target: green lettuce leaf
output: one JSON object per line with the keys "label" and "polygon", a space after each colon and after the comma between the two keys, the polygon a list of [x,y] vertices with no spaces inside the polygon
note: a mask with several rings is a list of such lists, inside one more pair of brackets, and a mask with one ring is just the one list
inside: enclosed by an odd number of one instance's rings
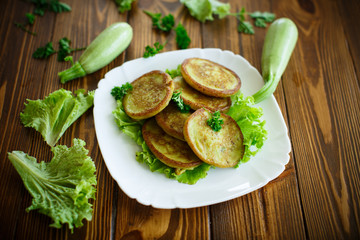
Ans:
{"label": "green lettuce leaf", "polygon": [[24,111],[20,115],[21,123],[26,127],[31,127],[40,132],[44,139],[50,146],[54,146],[70,125],[74,122],[88,109],[93,105],[94,95],[94,91],[90,91],[87,95],[84,94],[84,90],[81,89],[75,92],[78,96],[73,96],[71,91],[61,89],[52,93],[43,100],[27,100]]}
{"label": "green lettuce leaf", "polygon": [[[136,160],[149,166],[150,171],[163,173],[167,178],[175,179],[181,183],[194,184],[199,180],[206,177],[207,173],[211,166],[205,163],[191,170],[187,170],[183,173],[179,175],[175,175],[175,169],[171,168],[164,164],[154,156],[146,144],[142,136],[141,129],[144,121],[135,121],[126,114],[123,108],[122,101],[118,100],[117,103],[117,108],[113,111],[113,115],[120,130],[123,132],[136,142],[143,150],[136,153]],[[254,100],[252,96],[246,97],[239,91],[238,93],[232,96],[232,105],[227,114],[231,116],[236,121],[240,127],[244,136],[244,140],[245,150],[244,155],[237,166],[250,160],[251,157],[256,155],[256,154],[261,148],[267,138],[267,132],[265,128],[265,121],[261,119],[263,112],[260,107],[254,107]]]}
{"label": "green lettuce leaf", "polygon": [[180,2],[184,4],[188,9],[191,15],[198,20],[202,22],[206,22],[204,21],[209,20],[211,21],[214,20],[213,15],[214,14],[218,15],[219,18],[223,18],[230,14],[230,4],[228,3],[223,3],[217,0],[180,0]]}
{"label": "green lettuce leaf", "polygon": [[232,105],[227,114],[231,116],[238,124],[243,133],[244,139],[245,150],[244,155],[239,164],[246,162],[260,150],[264,143],[267,138],[267,132],[265,128],[265,121],[261,119],[263,114],[263,110],[259,107],[254,107],[254,98],[251,96],[245,98],[243,94],[239,92],[232,96]]}
{"label": "green lettuce leaf", "polygon": [[26,188],[32,196],[32,205],[25,210],[37,210],[41,213],[51,217],[54,222],[50,226],[57,228],[61,228],[62,224],[68,224],[69,229],[73,232],[73,227],[80,227],[83,225],[82,221],[84,218],[89,221],[91,220],[93,211],[92,206],[88,201],[90,199],[95,199],[96,186],[97,182],[95,172],[96,170],[95,165],[91,158],[87,156],[88,150],[84,148],[85,142],[80,139],[73,139],[73,146],[69,148],[65,146],[61,145],[51,148],[54,155],[50,162],[46,162],[42,161],[38,164],[36,159],[21,151],[14,151],[8,154],[9,159],[21,177]]}
{"label": "green lettuce leaf", "polygon": [[113,111],[113,115],[116,123],[119,128],[122,132],[128,136],[138,144],[143,150],[136,152],[136,160],[147,165],[152,172],[158,172],[163,174],[167,177],[178,181],[182,183],[191,184],[195,184],[199,180],[206,177],[207,173],[211,166],[205,163],[191,170],[187,170],[181,174],[177,175],[174,168],[169,167],[156,158],[150,150],[143,139],[141,129],[144,121],[136,121],[131,118],[125,113],[122,102],[121,100],[117,100],[117,108]]}

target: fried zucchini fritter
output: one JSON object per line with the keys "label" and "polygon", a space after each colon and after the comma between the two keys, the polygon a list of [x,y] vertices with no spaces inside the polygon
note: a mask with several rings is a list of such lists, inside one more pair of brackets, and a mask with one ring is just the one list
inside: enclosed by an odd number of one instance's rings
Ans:
{"label": "fried zucchini fritter", "polygon": [[190,116],[185,123],[184,130],[184,136],[187,142],[196,155],[203,161],[211,165],[221,168],[233,167],[237,165],[240,160],[243,156],[246,147],[243,144],[243,135],[239,126],[231,117],[225,114],[221,113],[221,118],[224,122],[220,131],[216,132],[207,124],[207,120],[211,117],[211,113],[207,110],[203,109],[199,109]]}
{"label": "fried zucchini fritter", "polygon": [[180,76],[173,78],[174,84],[174,91],[180,90],[181,92],[181,96],[185,104],[189,105],[192,109],[196,110],[204,107],[212,111],[216,111],[218,110],[222,112],[226,112],[231,106],[231,98],[229,97],[222,98],[209,96],[202,93],[193,88],[188,84],[187,85],[186,81]]}
{"label": "fried zucchini fritter", "polygon": [[241,81],[238,75],[234,72],[226,67],[219,64],[206,59],[196,58],[190,58],[183,61],[181,65],[181,73],[187,83],[194,88],[199,91],[207,95],[217,97],[228,97],[234,94],[239,90],[241,85]]}
{"label": "fried zucchini fritter", "polygon": [[124,109],[128,116],[137,120],[149,118],[154,116],[165,108],[168,104],[171,99],[172,93],[173,95],[174,86],[173,82],[170,76],[166,73],[161,71],[156,70],[145,74],[133,81],[131,84],[134,88],[127,94],[126,94],[123,100]]}
{"label": "fried zucchini fritter", "polygon": [[168,166],[179,169],[191,169],[203,163],[194,153],[186,142],[175,138],[167,134],[159,127],[154,118],[152,118],[147,120],[144,124],[142,128],[142,133],[145,141],[147,145],[150,149],[153,154],[162,162]]}

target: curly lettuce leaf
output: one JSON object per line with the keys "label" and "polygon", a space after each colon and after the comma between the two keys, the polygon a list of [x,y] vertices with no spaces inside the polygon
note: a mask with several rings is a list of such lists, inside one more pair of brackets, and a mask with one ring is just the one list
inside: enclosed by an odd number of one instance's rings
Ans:
{"label": "curly lettuce leaf", "polygon": [[254,107],[254,98],[251,96],[245,98],[242,93],[238,92],[238,93],[232,96],[232,105],[227,114],[231,116],[238,124],[243,133],[244,139],[245,150],[244,155],[240,162],[241,163],[247,162],[251,157],[256,155],[256,154],[262,147],[264,143],[267,138],[267,132],[265,128],[265,121],[261,119],[263,114],[263,110],[259,107]]}
{"label": "curly lettuce leaf", "polygon": [[168,166],[163,163],[153,155],[149,148],[146,144],[143,138],[141,130],[144,121],[136,121],[131,118],[125,113],[122,102],[121,100],[117,100],[117,108],[113,111],[113,115],[116,123],[119,128],[122,132],[128,136],[138,144],[143,150],[136,152],[136,159],[138,162],[145,163],[149,167],[152,172],[158,172],[163,174],[167,177],[171,179],[175,179],[182,183],[191,184],[195,184],[199,180],[206,177],[207,173],[211,166],[205,163],[191,170],[185,170],[182,174],[178,175],[175,173],[175,169]]}
{"label": "curly lettuce leaf", "polygon": [[50,226],[57,228],[61,228],[62,224],[67,224],[72,233],[74,227],[81,227],[83,218],[90,221],[93,213],[92,204],[88,202],[91,199],[95,199],[96,186],[97,182],[95,172],[96,170],[95,165],[91,158],[87,156],[88,150],[84,148],[85,142],[80,139],[73,139],[73,146],[69,148],[63,145],[52,147],[52,151],[54,155],[50,162],[46,162],[42,161],[38,164],[36,159],[21,151],[15,151],[8,153],[8,157],[21,177],[26,188],[32,196],[32,205],[25,210],[37,210],[41,213],[51,217],[54,222]]}
{"label": "curly lettuce leaf", "polygon": [[43,99],[33,100],[27,100],[24,111],[20,115],[21,123],[26,127],[31,127],[40,132],[44,139],[50,146],[54,146],[70,125],[74,122],[88,109],[93,105],[94,95],[94,91],[90,91],[86,96],[83,89],[76,91],[77,96],[73,96],[71,91],[61,89],[52,93]]}
{"label": "curly lettuce leaf", "polygon": [[180,2],[184,4],[188,9],[191,15],[198,20],[202,22],[206,22],[204,21],[209,20],[211,21],[214,20],[213,15],[214,14],[218,15],[219,18],[223,18],[230,14],[230,4],[228,3],[223,3],[217,0],[180,0]]}

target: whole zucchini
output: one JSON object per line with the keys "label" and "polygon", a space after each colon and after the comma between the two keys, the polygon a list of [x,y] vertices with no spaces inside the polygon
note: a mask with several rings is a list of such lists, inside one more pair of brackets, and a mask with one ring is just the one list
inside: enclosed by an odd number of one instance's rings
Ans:
{"label": "whole zucchini", "polygon": [[273,22],[270,26],[265,37],[261,60],[262,74],[265,84],[260,90],[253,95],[256,104],[262,101],[272,94],[273,94],[278,84],[292,54],[294,48],[296,44],[298,36],[298,31],[296,26],[293,21],[287,18],[280,18]]}
{"label": "whole zucchini", "polygon": [[108,27],[95,38],[86,49],[80,57],[78,61],[73,64],[70,68],[58,73],[59,76],[62,84],[73,79],[81,77],[94,72],[102,68],[107,65],[123,52],[127,48],[130,43],[132,39],[133,35],[132,27],[127,23],[123,22],[119,22],[113,24]]}

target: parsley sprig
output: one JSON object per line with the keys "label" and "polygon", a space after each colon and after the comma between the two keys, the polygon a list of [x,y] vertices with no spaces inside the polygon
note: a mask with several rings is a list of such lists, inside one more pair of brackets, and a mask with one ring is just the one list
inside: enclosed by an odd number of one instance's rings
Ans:
{"label": "parsley sprig", "polygon": [[41,47],[40,47],[33,53],[32,57],[38,59],[45,59],[49,57],[53,54],[57,52],[54,50],[52,42],[48,42],[45,46]]}
{"label": "parsley sprig", "polygon": [[118,11],[121,13],[125,13],[123,12],[127,11],[131,10],[131,6],[132,2],[136,1],[134,0],[114,0],[117,6],[118,6]]}
{"label": "parsley sprig", "polygon": [[166,32],[170,32],[174,26],[175,24],[175,20],[173,15],[171,14],[169,14],[163,17],[161,13],[152,13],[148,11],[144,11],[144,13],[145,13],[152,18],[152,22],[153,26],[154,27],[162,31]]}
{"label": "parsley sprig", "polygon": [[166,44],[166,42],[163,44],[158,43],[160,42],[155,42],[154,45],[154,47],[152,47],[148,45],[145,47],[145,51],[143,55],[144,58],[146,58],[154,56],[162,50]]}
{"label": "parsley sprig", "polygon": [[176,42],[179,49],[187,49],[191,41],[190,37],[188,35],[186,30],[182,24],[180,22],[175,29],[176,35]]}
{"label": "parsley sprig", "polygon": [[40,16],[43,16],[45,13],[45,11],[51,11],[56,13],[67,12],[71,11],[71,7],[67,4],[62,2],[60,2],[57,0],[31,0],[31,2],[35,5],[34,14],[36,14]]}
{"label": "parsley sprig", "polygon": [[215,111],[215,112],[211,114],[211,118],[207,119],[207,123],[214,131],[218,132],[222,127],[221,125],[225,123],[224,122],[223,119],[220,118],[221,114],[220,115],[220,111]]}
{"label": "parsley sprig", "polygon": [[36,59],[46,59],[50,57],[52,55],[56,53],[58,54],[58,58],[56,59],[60,62],[65,61],[65,57],[69,56],[72,52],[83,50],[85,49],[85,47],[81,48],[76,48],[74,49],[70,47],[70,45],[71,41],[67,38],[65,37],[59,40],[59,50],[57,51],[53,48],[53,44],[52,42],[48,42],[45,46],[41,47],[40,47],[33,53],[32,57]]}
{"label": "parsley sprig", "polygon": [[59,46],[58,57],[58,61],[64,61],[65,57],[69,56],[72,52],[78,51],[85,50],[85,47],[79,48],[71,48],[70,45],[71,41],[67,38],[65,37],[59,40]]}
{"label": "parsley sprig", "polygon": [[111,90],[111,94],[115,99],[116,100],[122,100],[122,99],[127,93],[133,89],[133,86],[129,83],[128,82],[119,87],[120,86],[116,86]]}
{"label": "parsley sprig", "polygon": [[253,26],[250,21],[245,21],[246,17],[244,16],[249,15],[254,21],[255,27],[259,27],[263,28],[267,27],[267,23],[270,23],[274,21],[276,16],[272,13],[266,12],[261,12],[257,11],[250,13],[252,12],[246,12],[244,7],[237,13],[230,13],[227,15],[234,16],[239,20],[238,28],[238,32],[248,34],[254,34],[255,32]]}
{"label": "parsley sprig", "polygon": [[44,16],[46,10],[51,11],[56,13],[67,12],[71,11],[71,7],[68,4],[64,3],[58,1],[60,0],[31,0],[29,1],[35,5],[35,7],[33,13],[26,13],[25,15],[27,19],[27,23],[22,23],[16,22],[14,23],[17,27],[30,34],[35,36],[38,35],[27,28],[28,25],[33,25],[35,21],[35,14],[40,16]]}
{"label": "parsley sprig", "polygon": [[16,24],[14,25],[26,32],[32,35],[36,36],[37,34],[34,32],[33,32],[26,27],[29,25],[33,25],[35,21],[35,15],[31,13],[26,13],[25,16],[27,20],[25,23],[21,23],[17,22],[13,23]]}
{"label": "parsley sprig", "polygon": [[267,23],[270,23],[274,21],[276,16],[275,15],[275,14],[267,12],[261,12],[257,11],[249,14],[251,18],[252,18],[256,21],[254,22],[255,26],[264,28],[267,27]]}
{"label": "parsley sprig", "polygon": [[[173,15],[171,14],[164,16],[160,13],[152,13],[148,11],[144,11],[144,13],[151,17],[153,26],[154,27],[159,30],[163,32],[169,32],[174,28],[175,24],[175,19]],[[179,22],[177,26],[175,29],[176,36],[175,40],[179,49],[187,49],[191,41],[190,37],[188,35],[187,31],[184,26],[180,23]]]}
{"label": "parsley sprig", "polygon": [[181,91],[174,91],[171,100],[175,103],[180,111],[180,112],[184,113],[188,113],[190,110],[190,106],[185,104],[183,101],[182,97],[181,96]]}

